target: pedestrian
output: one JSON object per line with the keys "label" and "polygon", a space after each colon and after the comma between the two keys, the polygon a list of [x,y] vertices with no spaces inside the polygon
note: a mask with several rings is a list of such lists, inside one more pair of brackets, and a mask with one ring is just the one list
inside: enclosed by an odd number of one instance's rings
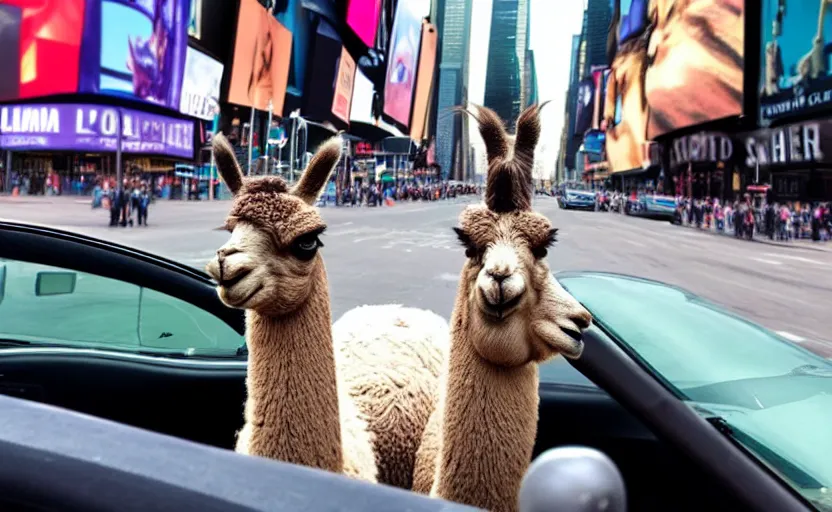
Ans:
{"label": "pedestrian", "polygon": [[151,201],[151,196],[148,190],[147,185],[143,184],[140,191],[138,203],[138,225],[143,225],[147,228],[147,221],[149,205]]}

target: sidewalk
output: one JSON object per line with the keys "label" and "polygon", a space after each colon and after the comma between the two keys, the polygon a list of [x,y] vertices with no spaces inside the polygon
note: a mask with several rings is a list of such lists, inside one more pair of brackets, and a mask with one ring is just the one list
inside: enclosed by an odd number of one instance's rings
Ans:
{"label": "sidewalk", "polygon": [[0,194],[0,203],[7,204],[73,204],[71,203],[79,204],[90,205],[92,198],[87,196],[44,196],[40,195],[36,196],[13,196],[6,194]]}
{"label": "sidewalk", "polygon": [[[795,240],[785,241],[771,240],[763,235],[755,233],[754,237],[750,242],[774,246],[810,250],[821,252],[832,253],[832,247],[829,242],[814,242],[810,240]],[[708,229],[698,228],[694,225],[687,224],[677,225],[683,228],[695,230],[695,231],[716,236],[722,236],[734,239],[734,232],[726,230],[723,232],[718,232],[714,229]],[[742,241],[749,241],[743,238]]]}

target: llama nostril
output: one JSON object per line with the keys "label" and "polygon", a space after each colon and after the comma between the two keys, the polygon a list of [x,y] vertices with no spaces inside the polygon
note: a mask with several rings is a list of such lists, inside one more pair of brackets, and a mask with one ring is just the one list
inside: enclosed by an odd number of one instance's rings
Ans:
{"label": "llama nostril", "polygon": [[573,317],[572,319],[575,324],[578,328],[582,330],[586,329],[590,327],[592,322],[592,316],[588,312],[584,312],[586,313],[579,314]]}
{"label": "llama nostril", "polygon": [[500,284],[507,279],[511,275],[507,274],[498,272],[487,271],[487,275],[497,283]]}

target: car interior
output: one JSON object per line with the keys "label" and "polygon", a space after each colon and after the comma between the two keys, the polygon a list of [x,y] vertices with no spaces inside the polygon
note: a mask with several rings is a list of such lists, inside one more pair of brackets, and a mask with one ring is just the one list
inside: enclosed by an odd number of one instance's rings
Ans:
{"label": "car interior", "polygon": [[[629,511],[770,510],[809,510],[800,500],[704,420],[672,396],[597,328],[593,326],[585,335],[586,352],[578,361],[558,361],[541,373],[539,424],[534,456],[554,447],[577,445],[595,448],[613,459],[624,478]],[[56,406],[217,448],[233,450],[236,432],[242,425],[246,370],[244,346],[233,355],[213,356],[161,354],[127,350],[110,351],[57,344],[52,340],[36,341],[4,340],[0,324],[0,394]],[[217,298],[211,278],[197,270],[140,251],[49,228],[0,221],[0,302],[13,300],[5,286],[12,279],[4,269],[4,260],[54,266],[63,271],[58,274],[33,277],[31,286],[44,301],[82,285],[72,273],[79,272],[103,276],[166,294],[213,315],[242,337],[245,328],[243,312],[227,308]],[[49,306],[36,310],[49,317]]]}

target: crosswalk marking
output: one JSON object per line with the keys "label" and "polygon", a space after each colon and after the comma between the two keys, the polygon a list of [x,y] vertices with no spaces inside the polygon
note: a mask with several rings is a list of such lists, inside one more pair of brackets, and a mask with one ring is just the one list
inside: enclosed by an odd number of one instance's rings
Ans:
{"label": "crosswalk marking", "polygon": [[752,259],[756,261],[773,265],[782,265],[782,262],[763,258],[754,257],[750,259]]}
{"label": "crosswalk marking", "polygon": [[819,261],[804,257],[791,255],[771,253],[765,253],[765,256],[773,257],[777,258],[786,259],[819,265],[825,265],[825,263]]}

